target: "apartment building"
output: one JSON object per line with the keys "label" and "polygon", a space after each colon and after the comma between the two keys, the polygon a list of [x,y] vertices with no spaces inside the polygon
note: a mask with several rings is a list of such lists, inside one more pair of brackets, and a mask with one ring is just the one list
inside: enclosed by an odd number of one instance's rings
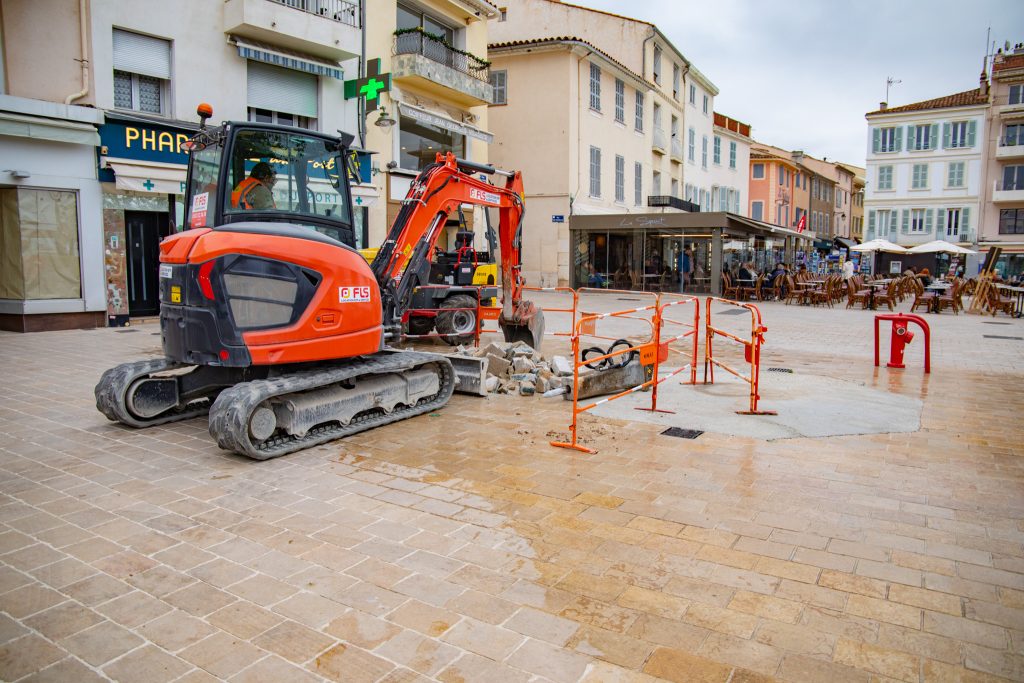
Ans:
{"label": "apartment building", "polygon": [[[390,89],[379,92],[379,109],[369,111],[364,120],[365,147],[373,152],[370,172],[371,182],[385,201],[368,204],[366,245],[375,246],[381,244],[416,174],[435,160],[438,153],[453,152],[457,157],[488,164],[495,136],[488,128],[488,106],[507,97],[505,74],[493,70],[488,59],[487,45],[488,23],[500,16],[497,8],[484,0],[376,0],[365,3],[366,23],[366,60],[382,74],[390,74]],[[459,222],[457,216],[450,221],[438,243],[441,248],[452,247]],[[483,223],[482,209],[465,210],[463,218],[468,229]],[[486,244],[482,229],[477,234],[479,248]]]}
{"label": "apartment building", "polygon": [[[636,236],[616,235],[584,238],[587,217],[621,215],[628,224],[630,214],[675,211],[712,210],[715,183],[713,98],[719,90],[701,74],[654,24],[552,0],[517,0],[506,3],[499,20],[489,23],[491,71],[504,87],[504,96],[489,109],[490,126],[496,137],[490,159],[497,166],[523,170],[528,209],[524,226],[524,274],[528,281],[548,286],[581,280],[589,261],[643,260],[642,254],[655,250]],[[683,248],[678,240],[662,258],[674,264]]]}
{"label": "apartment building", "polygon": [[851,164],[841,163],[840,166],[852,175],[849,213],[850,239],[854,241],[863,241],[864,202],[865,176],[865,169]]}
{"label": "apartment building", "polygon": [[801,165],[808,180],[809,202],[808,227],[818,238],[820,243],[816,246],[821,249],[829,249],[832,241],[836,234],[837,177],[835,165],[797,151],[793,158]]}
{"label": "apartment building", "polygon": [[750,150],[749,199],[749,218],[787,228],[796,226],[798,219],[794,202],[794,194],[797,183],[797,176],[800,170],[792,158],[781,150],[755,143]]}
{"label": "apartment building", "polygon": [[883,103],[880,109],[866,114],[868,125],[865,206],[867,221],[864,239],[885,238],[907,247],[937,239],[968,245],[976,242],[982,191],[983,158],[988,102],[987,83],[983,80],[981,87],[942,97],[892,108]]}
{"label": "apartment building", "polygon": [[749,185],[748,180],[751,141],[751,129],[749,125],[715,111],[710,168],[711,211],[726,211],[747,216],[748,205],[746,199],[746,194]]}
{"label": "apartment building", "polygon": [[[0,167],[16,169],[0,179],[0,193],[11,208],[4,217],[2,251],[20,251],[22,267],[0,274],[0,323],[19,330],[71,325],[124,324],[131,317],[158,313],[157,263],[159,239],[182,227],[186,157],[181,145],[196,128],[195,108],[201,101],[213,105],[214,119],[263,121],[331,132],[358,129],[356,104],[343,98],[343,80],[356,73],[361,52],[360,4],[343,0],[225,0],[212,12],[208,0],[161,3],[154,0],[97,0],[83,4],[70,0],[2,4],[3,64],[6,77],[0,97],[0,115],[21,125],[1,128]],[[39,216],[57,216],[41,233]],[[70,131],[39,136],[39,128]],[[48,267],[46,279],[33,273]]]}
{"label": "apartment building", "polygon": [[1024,44],[1018,44],[1010,51],[1000,51],[993,58],[991,69],[991,105],[987,112],[984,145],[986,179],[983,191],[983,214],[978,237],[978,248],[984,253],[994,246],[1002,247],[1004,253],[995,266],[1006,277],[1024,272]]}

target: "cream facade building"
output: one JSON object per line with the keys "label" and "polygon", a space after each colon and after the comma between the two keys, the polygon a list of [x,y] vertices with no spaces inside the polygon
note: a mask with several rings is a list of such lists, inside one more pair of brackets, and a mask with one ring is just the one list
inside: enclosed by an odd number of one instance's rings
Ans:
{"label": "cream facade building", "polygon": [[743,216],[748,216],[747,192],[749,180],[749,164],[752,139],[750,126],[715,111],[710,163],[710,211],[726,211]]}
{"label": "cream facade building", "polygon": [[[627,223],[631,214],[697,209],[700,202],[710,211],[712,194],[713,97],[719,90],[693,66],[655,25],[621,16],[549,0],[515,0],[502,9],[500,19],[489,24],[492,79],[499,78],[504,90],[489,111],[489,125],[496,138],[489,157],[495,165],[523,171],[528,211],[524,223],[524,273],[529,283],[548,286],[580,281],[589,261],[639,261],[646,248],[631,238],[586,241],[571,236],[569,226],[584,226],[588,216],[621,216]],[[707,141],[707,170],[703,158],[705,137]]]}

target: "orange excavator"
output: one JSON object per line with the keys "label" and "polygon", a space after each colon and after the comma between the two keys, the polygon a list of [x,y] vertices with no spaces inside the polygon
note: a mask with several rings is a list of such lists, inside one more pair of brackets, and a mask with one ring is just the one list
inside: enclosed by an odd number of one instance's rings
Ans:
{"label": "orange excavator", "polygon": [[[521,340],[538,349],[543,335],[543,313],[523,297],[520,252],[524,206],[521,174],[441,155],[415,178],[385,241],[370,265],[356,252],[349,176],[352,135],[337,137],[295,128],[248,122],[230,122],[207,128],[212,108],[200,105],[201,130],[190,140],[185,221],[190,228],[160,243],[160,321],[164,358],[123,364],[106,371],[95,389],[97,408],[111,420],[140,428],[209,414],[209,431],[221,447],[257,459],[271,458],[438,409],[449,401],[458,380],[450,360],[441,354],[393,349],[418,286],[428,284],[431,255],[449,215],[465,203],[498,210],[503,299],[498,321],[507,342]],[[481,178],[495,175],[505,178],[503,188]]]}

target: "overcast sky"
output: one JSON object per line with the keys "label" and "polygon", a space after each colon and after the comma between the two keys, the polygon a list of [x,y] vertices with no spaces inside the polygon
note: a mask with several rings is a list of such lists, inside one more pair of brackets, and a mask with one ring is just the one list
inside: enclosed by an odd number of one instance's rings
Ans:
{"label": "overcast sky", "polygon": [[876,110],[885,96],[888,76],[903,81],[890,89],[889,106],[898,106],[977,88],[989,26],[997,46],[1024,41],[1024,0],[861,0],[567,0],[575,4],[653,22],[692,63],[720,89],[714,110],[752,125],[754,139],[790,150],[801,149],[817,157],[864,166],[867,135],[865,112]]}

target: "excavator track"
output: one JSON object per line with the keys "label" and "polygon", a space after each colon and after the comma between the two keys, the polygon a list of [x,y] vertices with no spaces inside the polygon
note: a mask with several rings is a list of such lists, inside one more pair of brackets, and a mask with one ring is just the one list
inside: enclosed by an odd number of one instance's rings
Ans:
{"label": "excavator track", "polygon": [[165,359],[152,359],[150,360],[121,364],[104,372],[94,390],[97,409],[110,420],[136,428],[143,428],[192,418],[204,415],[209,411],[210,399],[203,399],[190,403],[182,409],[173,408],[151,418],[141,417],[131,411],[128,405],[128,394],[135,382],[154,374],[182,368],[187,366]]}
{"label": "excavator track", "polygon": [[[209,415],[209,431],[221,448],[259,460],[266,460],[431,411],[445,405],[452,395],[455,385],[455,374],[451,362],[442,355],[410,351],[376,355],[279,377],[240,383],[221,392],[211,408]],[[411,405],[394,406],[392,410],[373,408],[355,414],[347,423],[330,414],[320,415],[320,422],[300,434],[292,434],[278,428],[264,439],[254,438],[252,422],[256,411],[274,412],[266,406],[293,399],[302,400],[302,392],[314,392],[352,384],[358,391],[360,380],[433,371],[437,375],[438,389],[432,395],[419,398]]]}

